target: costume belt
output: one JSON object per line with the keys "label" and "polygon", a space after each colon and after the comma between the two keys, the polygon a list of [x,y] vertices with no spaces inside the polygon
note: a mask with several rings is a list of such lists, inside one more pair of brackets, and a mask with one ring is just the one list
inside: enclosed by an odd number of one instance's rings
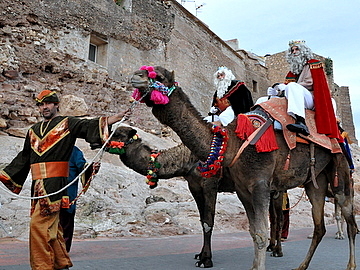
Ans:
{"label": "costume belt", "polygon": [[67,162],[57,161],[59,162],[46,162],[31,164],[31,168],[32,178],[34,180],[47,178],[56,177],[68,177],[69,173],[69,163]]}

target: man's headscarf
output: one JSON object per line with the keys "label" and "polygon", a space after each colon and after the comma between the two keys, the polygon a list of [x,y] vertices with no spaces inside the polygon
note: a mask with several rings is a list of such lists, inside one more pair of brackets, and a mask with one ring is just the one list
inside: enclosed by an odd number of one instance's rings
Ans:
{"label": "man's headscarf", "polygon": [[[304,40],[293,40],[289,42],[289,47],[286,53],[286,59],[287,61],[290,65],[290,71],[296,75],[299,75],[303,69],[303,68],[309,60],[313,59],[313,54],[310,48],[306,45]],[[296,55],[292,53],[292,48],[296,45],[299,49],[299,54]]]}
{"label": "man's headscarf", "polygon": [[43,90],[43,91],[39,93],[35,100],[37,103],[38,104],[44,102],[59,103],[60,101],[55,91],[47,90]]}

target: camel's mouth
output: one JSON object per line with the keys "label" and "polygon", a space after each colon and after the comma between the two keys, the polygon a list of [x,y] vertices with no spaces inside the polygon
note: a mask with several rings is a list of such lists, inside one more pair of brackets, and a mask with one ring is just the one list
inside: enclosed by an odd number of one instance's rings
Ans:
{"label": "camel's mouth", "polygon": [[144,88],[148,87],[148,84],[143,82],[137,81],[131,81],[132,86],[135,88]]}
{"label": "camel's mouth", "polygon": [[148,81],[138,77],[134,76],[131,79],[131,83],[134,88],[147,88],[148,86]]}

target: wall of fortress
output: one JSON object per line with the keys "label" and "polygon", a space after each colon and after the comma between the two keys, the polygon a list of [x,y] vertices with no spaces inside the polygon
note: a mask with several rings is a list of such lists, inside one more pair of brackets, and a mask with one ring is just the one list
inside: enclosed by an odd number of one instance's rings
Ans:
{"label": "wall of fortress", "polygon": [[[272,61],[258,57],[238,48],[235,41],[224,42],[204,24],[175,1],[143,0],[123,0],[119,6],[112,0],[91,1],[87,0],[48,1],[35,0],[31,1],[3,0],[0,4],[0,101],[2,105],[0,109],[0,131],[22,137],[27,127],[41,119],[33,100],[35,94],[44,89],[52,89],[57,91],[61,97],[71,95],[86,102],[86,109],[83,115],[98,116],[115,112],[128,108],[132,89],[129,83],[130,75],[142,65],[160,65],[175,71],[177,80],[201,114],[206,115],[209,109],[214,91],[212,75],[218,67],[224,65],[230,68],[239,80],[244,80],[248,87],[253,93],[254,100],[266,94],[267,88],[282,71],[276,69],[276,55],[270,57]],[[152,115],[149,109],[143,105],[134,110],[133,124],[149,130],[159,130],[163,128]],[[348,89],[339,86],[336,91],[341,101],[337,103],[341,110],[344,126],[352,136],[354,132],[352,120],[349,95]],[[96,51],[96,59],[89,60],[91,45]]]}

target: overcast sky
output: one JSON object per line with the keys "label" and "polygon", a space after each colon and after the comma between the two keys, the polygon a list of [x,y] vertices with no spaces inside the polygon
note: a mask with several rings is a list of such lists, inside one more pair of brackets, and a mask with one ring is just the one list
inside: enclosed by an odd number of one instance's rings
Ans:
{"label": "overcast sky", "polygon": [[297,39],[306,40],[307,44],[315,53],[332,59],[334,66],[334,81],[340,86],[349,86],[353,114],[356,130],[356,136],[360,141],[360,29],[360,0],[314,0],[292,1],[274,0],[270,1],[262,0],[188,0],[184,1],[178,0],[186,8],[206,24],[216,34],[224,40],[238,39],[240,48],[254,53],[261,56],[277,53],[287,49],[289,40]]}

